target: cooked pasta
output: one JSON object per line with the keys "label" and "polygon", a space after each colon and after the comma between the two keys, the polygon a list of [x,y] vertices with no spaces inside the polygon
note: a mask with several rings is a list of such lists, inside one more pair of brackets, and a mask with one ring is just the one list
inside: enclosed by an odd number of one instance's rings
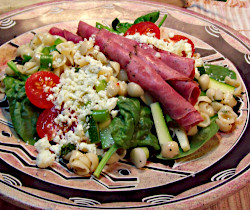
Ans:
{"label": "cooked pasta", "polygon": [[81,152],[77,150],[73,150],[69,160],[69,163],[67,165],[68,168],[73,169],[74,172],[79,175],[84,176],[88,176],[90,173],[91,162],[86,154],[84,154]]}
{"label": "cooked pasta", "polygon": [[73,57],[76,52],[76,46],[73,42],[69,41],[65,42],[64,42],[57,45],[56,48],[61,54],[66,56],[66,57],[72,66],[73,64],[74,66],[74,61]]}
{"label": "cooked pasta", "polygon": [[206,74],[204,74],[200,76],[198,80],[199,83],[201,88],[203,91],[208,89],[209,84],[210,80],[208,75]]}
{"label": "cooked pasta", "polygon": [[129,82],[127,87],[128,95],[132,97],[141,97],[144,93],[144,91],[141,87],[141,86],[133,82]]}
{"label": "cooked pasta", "polygon": [[203,121],[198,124],[199,127],[208,127],[206,126],[210,125],[210,116],[209,118],[208,114],[202,112],[200,113],[202,118],[203,118]]}
{"label": "cooked pasta", "polygon": [[212,106],[206,102],[202,102],[200,103],[199,104],[199,111],[205,113],[210,117],[214,116],[215,112],[214,114],[214,110]]}
{"label": "cooked pasta", "polygon": [[230,131],[232,128],[232,126],[235,122],[237,118],[237,114],[233,111],[232,107],[225,105],[219,110],[218,115],[218,119],[216,121],[217,125],[218,124],[221,131],[226,132]]}
{"label": "cooked pasta", "polygon": [[22,45],[17,48],[16,54],[17,56],[21,56],[23,59],[25,54],[26,55],[27,55],[32,57],[34,53],[34,51],[30,48],[28,44],[24,45]]}
{"label": "cooked pasta", "polygon": [[38,71],[39,67],[36,62],[26,62],[23,67],[24,68],[20,69],[20,72],[27,75],[30,75]]}
{"label": "cooked pasta", "polygon": [[237,102],[233,96],[234,95],[229,92],[225,92],[227,93],[224,93],[224,98],[222,102],[222,103],[231,107],[234,107],[237,103]]}
{"label": "cooked pasta", "polygon": [[120,70],[120,64],[119,63],[114,61],[110,61],[110,64],[113,70],[113,76],[117,77],[118,74],[119,76]]}

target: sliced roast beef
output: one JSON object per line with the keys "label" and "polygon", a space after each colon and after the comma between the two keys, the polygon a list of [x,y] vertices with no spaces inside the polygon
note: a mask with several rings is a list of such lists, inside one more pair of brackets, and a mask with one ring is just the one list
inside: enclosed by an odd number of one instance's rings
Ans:
{"label": "sliced roast beef", "polygon": [[89,39],[92,35],[94,35],[98,33],[99,29],[96,28],[82,21],[80,21],[78,25],[77,34],[82,37],[85,38]]}
{"label": "sliced roast beef", "polygon": [[145,64],[145,62],[135,55],[131,55],[131,58],[130,62],[127,66],[127,73],[130,81],[138,83],[144,90],[148,91],[162,104],[163,108],[167,113],[183,127],[188,131],[192,126],[196,125],[203,120],[199,112],[187,101],[179,94],[167,83],[162,78],[150,65]]}
{"label": "sliced roast beef", "polygon": [[75,43],[80,43],[78,42],[83,41],[83,38],[82,37],[72,33],[66,30],[64,30],[64,37],[67,41],[71,41]]}
{"label": "sliced roast beef", "polygon": [[60,29],[56,27],[52,27],[49,31],[49,32],[51,35],[55,35],[59,36],[64,37],[64,30]]}
{"label": "sliced roast beef", "polygon": [[[134,40],[131,40],[120,36],[110,32],[106,30],[101,30],[96,33],[96,40],[98,43],[98,39],[103,39],[112,40],[112,42],[115,42],[128,51],[135,54],[143,60],[150,65],[161,75],[163,79],[169,82],[174,88],[178,92],[193,105],[196,103],[200,94],[200,90],[199,85],[191,80],[188,76],[183,74],[167,65],[162,60],[157,57],[157,51],[148,45],[144,44],[140,44]],[[183,61],[182,64],[186,64]],[[192,64],[190,68],[193,68]],[[178,60],[183,60],[182,58]],[[186,69],[182,67],[183,70]]]}
{"label": "sliced roast beef", "polygon": [[184,74],[190,78],[193,79],[195,75],[195,69],[194,65],[195,63],[194,59],[183,57],[167,51],[162,50],[156,50],[156,52],[158,51],[160,54],[160,59],[169,66]]}
{"label": "sliced roast beef", "polygon": [[83,38],[82,37],[75,34],[64,29],[65,30],[60,29],[56,27],[52,27],[49,31],[50,34],[53,35],[57,35],[63,37],[68,41],[71,41],[75,43],[80,43],[78,42],[83,41]]}
{"label": "sliced roast beef", "polygon": [[[130,52],[122,47],[117,43],[113,41],[111,37],[100,36],[99,33],[96,33],[95,44],[99,46],[101,51],[108,57],[112,60],[114,60],[120,63],[122,67],[126,70],[130,81],[134,82],[140,85],[144,90],[148,91],[162,104],[164,111],[170,115],[173,119],[179,122],[181,126],[188,130],[189,129],[203,120],[200,115],[190,103],[186,100],[179,94],[157,73],[152,66],[148,64],[135,54]],[[89,37],[91,36],[89,33]]]}

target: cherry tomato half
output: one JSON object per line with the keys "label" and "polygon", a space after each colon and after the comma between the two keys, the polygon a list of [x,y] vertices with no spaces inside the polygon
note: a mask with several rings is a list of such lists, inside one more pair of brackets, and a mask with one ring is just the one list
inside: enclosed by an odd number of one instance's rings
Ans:
{"label": "cherry tomato half", "polygon": [[59,77],[51,72],[44,71],[40,71],[31,75],[26,81],[25,86],[25,90],[28,98],[31,102],[34,105],[42,109],[46,109],[50,108],[54,106],[52,102],[47,100],[47,97],[52,93],[50,89],[58,84],[60,79]]}
{"label": "cherry tomato half", "polygon": [[[168,39],[172,40],[170,41],[177,42],[181,40],[187,40],[187,44],[188,42],[191,46],[192,50],[192,57],[195,51],[195,47],[193,42],[188,38],[184,36],[180,35],[175,35],[172,37]],[[181,52],[184,54],[182,55],[186,57],[186,53],[185,52]]]}
{"label": "cherry tomato half", "polygon": [[156,38],[160,39],[160,30],[158,26],[151,22],[141,22],[139,23],[138,23],[134,25],[133,25],[125,32],[124,36],[129,35],[134,35],[136,33],[140,33],[140,35],[146,35],[148,33],[154,33]]}
{"label": "cherry tomato half", "polygon": [[54,108],[56,107],[52,107],[52,108],[44,110],[39,116],[37,122],[36,126],[37,132],[40,138],[46,137],[47,136],[50,141],[54,138],[57,132],[60,128],[59,125],[56,124],[54,120],[59,115],[60,111],[56,109]]}

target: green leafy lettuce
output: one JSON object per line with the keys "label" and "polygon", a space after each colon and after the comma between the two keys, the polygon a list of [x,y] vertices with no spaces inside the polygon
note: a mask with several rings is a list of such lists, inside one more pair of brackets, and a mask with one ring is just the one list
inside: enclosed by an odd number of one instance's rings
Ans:
{"label": "green leafy lettuce", "polygon": [[10,117],[11,115],[12,122],[16,132],[22,139],[23,141],[28,142],[28,143],[33,145],[35,142],[34,138],[37,136],[36,133],[36,124],[38,117],[41,111],[34,106],[33,106],[26,96],[25,87],[25,81],[20,80],[13,77],[8,76],[3,80],[6,90],[6,96],[9,103]]}

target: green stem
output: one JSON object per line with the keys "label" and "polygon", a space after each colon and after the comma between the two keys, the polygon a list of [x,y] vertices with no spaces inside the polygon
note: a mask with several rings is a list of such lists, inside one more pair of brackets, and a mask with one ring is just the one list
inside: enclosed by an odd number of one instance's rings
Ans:
{"label": "green stem", "polygon": [[26,81],[28,77],[28,76],[21,73],[16,66],[16,65],[13,61],[9,61],[7,64],[15,73],[18,77],[24,81]]}
{"label": "green stem", "polygon": [[167,18],[167,14],[165,14],[163,18],[159,24],[158,27],[160,28],[166,19]]}
{"label": "green stem", "polygon": [[113,144],[105,154],[101,161],[97,167],[94,173],[92,174],[96,177],[99,178],[100,175],[103,169],[110,158],[117,150],[118,148],[116,144]]}

